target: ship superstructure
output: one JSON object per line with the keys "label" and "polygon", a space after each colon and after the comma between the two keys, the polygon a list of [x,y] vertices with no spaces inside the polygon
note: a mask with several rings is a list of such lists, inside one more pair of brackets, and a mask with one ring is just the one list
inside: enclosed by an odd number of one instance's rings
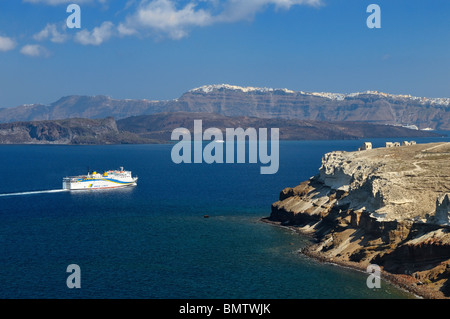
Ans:
{"label": "ship superstructure", "polygon": [[133,177],[131,171],[125,171],[123,167],[120,167],[120,170],[112,170],[106,171],[102,173],[95,172],[91,173],[89,171],[87,175],[82,175],[63,178],[63,189],[72,190],[97,189],[119,188],[120,187],[136,186],[138,177]]}

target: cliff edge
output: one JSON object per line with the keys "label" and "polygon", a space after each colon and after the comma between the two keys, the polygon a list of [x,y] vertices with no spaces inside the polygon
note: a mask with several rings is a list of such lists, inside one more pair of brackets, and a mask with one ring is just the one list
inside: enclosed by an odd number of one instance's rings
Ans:
{"label": "cliff edge", "polygon": [[381,148],[350,152],[332,152],[325,155],[317,175],[295,187],[285,189],[281,192],[279,200],[272,205],[272,211],[269,220],[299,229],[314,236],[315,243],[303,251],[307,254],[331,262],[364,269],[370,264],[375,264],[381,267],[386,278],[424,297],[431,298],[450,298],[450,143],[431,143],[388,148]]}
{"label": "cliff edge", "polygon": [[58,144],[62,145],[66,144],[75,145],[104,144],[127,144],[150,143],[155,142],[154,140],[140,137],[130,132],[118,130],[116,121],[111,117],[103,119],[93,119],[73,118],[62,120],[50,120],[26,122],[0,123],[0,144]]}

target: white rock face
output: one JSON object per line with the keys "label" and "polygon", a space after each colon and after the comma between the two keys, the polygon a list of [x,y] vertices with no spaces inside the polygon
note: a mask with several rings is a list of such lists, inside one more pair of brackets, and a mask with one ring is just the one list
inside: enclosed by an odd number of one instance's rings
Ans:
{"label": "white rock face", "polygon": [[435,218],[437,223],[445,225],[450,225],[450,193],[449,193],[437,198],[436,205]]}
{"label": "white rock face", "polygon": [[441,196],[450,190],[450,143],[435,143],[433,144],[421,144],[405,146],[394,148],[381,148],[357,152],[332,152],[324,155],[319,172],[319,181],[333,190],[348,192],[347,196],[343,197],[338,204],[350,204],[349,209],[369,211],[374,218],[385,220],[427,220],[431,214],[437,216],[433,219],[442,223],[449,223],[449,195]]}
{"label": "white rock face", "polygon": [[279,201],[272,204],[271,220],[290,226],[312,235],[317,239],[316,243],[301,251],[305,254],[335,263],[353,266],[357,263],[362,269],[371,264],[379,265],[385,273],[398,274],[404,279],[405,274],[410,274],[411,284],[419,280],[422,285],[433,290],[440,299],[443,291],[448,298],[450,293],[442,288],[447,284],[450,276],[450,210],[450,143],[434,143],[384,148],[353,152],[334,152],[326,154],[323,158],[319,174],[293,188],[285,188],[280,194]]}

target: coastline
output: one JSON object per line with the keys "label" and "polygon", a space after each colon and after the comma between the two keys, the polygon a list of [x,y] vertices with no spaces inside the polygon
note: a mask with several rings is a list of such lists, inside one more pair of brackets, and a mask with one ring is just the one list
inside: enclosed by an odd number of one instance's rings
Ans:
{"label": "coastline", "polygon": [[[274,226],[291,230],[297,233],[310,238],[312,243],[306,247],[299,250],[299,253],[322,263],[326,263],[364,273],[367,273],[366,268],[357,262],[338,260],[332,258],[328,258],[324,255],[313,251],[313,248],[317,241],[312,233],[307,231],[302,230],[302,228],[298,226],[288,225],[282,225],[282,222],[270,220],[270,217],[262,217],[260,221]],[[399,275],[390,273],[382,270],[381,275],[381,279],[398,288],[405,291],[410,294],[414,295],[418,299],[449,299],[441,293],[426,288],[417,284],[419,282],[415,278],[409,275]]]}
{"label": "coastline", "polygon": [[290,227],[313,237],[312,243],[301,252],[320,261],[336,264],[366,272],[368,265],[376,265],[380,268],[382,277],[391,283],[425,299],[450,299],[450,194],[448,190],[450,186],[450,178],[448,166],[450,162],[450,143],[446,142],[420,144],[403,142],[404,146],[372,148],[370,143],[366,141],[367,149],[350,152],[336,151],[325,154],[318,174],[294,187],[287,187],[280,192],[279,200],[273,204],[269,220],[274,224]]}

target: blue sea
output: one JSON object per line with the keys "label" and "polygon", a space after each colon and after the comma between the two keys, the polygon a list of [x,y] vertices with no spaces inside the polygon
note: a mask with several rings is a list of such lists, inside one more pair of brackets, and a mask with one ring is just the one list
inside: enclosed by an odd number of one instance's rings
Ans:
{"label": "blue sea", "polygon": [[[214,299],[218,298],[233,299],[373,298],[412,298],[415,297],[384,282],[380,289],[369,289],[366,284],[367,274],[316,261],[297,252],[309,243],[309,239],[290,230],[264,223],[259,220],[270,215],[271,204],[278,200],[279,192],[285,187],[294,186],[316,174],[324,153],[335,150],[355,151],[364,141],[280,141],[280,168],[276,175],[260,175],[260,164],[174,164],[171,160],[172,145],[49,146],[45,145],[0,145],[0,298],[81,298]],[[68,192],[52,192],[61,189],[63,176],[86,174],[88,168],[99,171],[121,167],[130,170],[139,177],[138,186],[126,189]],[[81,272],[81,289],[69,289],[66,284],[67,265],[78,264]],[[416,142],[449,141],[449,138],[427,138]],[[383,146],[386,139],[371,139],[375,147]]]}

